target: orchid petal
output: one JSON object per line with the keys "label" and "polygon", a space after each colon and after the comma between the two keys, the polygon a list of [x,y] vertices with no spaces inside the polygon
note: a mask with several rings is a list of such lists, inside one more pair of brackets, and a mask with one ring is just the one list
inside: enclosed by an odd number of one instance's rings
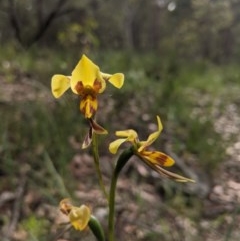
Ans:
{"label": "orchid petal", "polygon": [[149,135],[149,136],[146,141],[143,141],[140,143],[141,145],[138,150],[140,152],[144,150],[145,148],[149,146],[157,139],[161,132],[163,128],[161,121],[159,116],[157,116],[158,130],[155,132]]}
{"label": "orchid petal", "polygon": [[91,118],[92,119],[89,119],[91,127],[92,128],[94,133],[99,134],[108,134],[108,131],[101,126],[95,121]]}
{"label": "orchid petal", "polygon": [[89,147],[92,142],[93,131],[92,127],[90,127],[88,132],[84,139],[82,146],[82,149],[87,149],[85,148]]}
{"label": "orchid petal", "polygon": [[95,113],[97,109],[98,105],[98,103],[96,98],[90,95],[87,95],[86,97],[81,100],[80,105],[80,109],[83,114],[84,114],[85,118],[91,118]]}
{"label": "orchid petal", "polygon": [[72,72],[72,76],[71,87],[73,92],[77,94],[75,87],[80,80],[84,86],[89,86],[93,87],[94,81],[100,77],[101,78],[99,67],[96,65],[88,58],[84,55],[82,57],[75,68]]}
{"label": "orchid petal", "polygon": [[192,182],[194,183],[195,181],[191,179],[187,178],[186,178],[182,176],[166,170],[164,169],[159,165],[152,162],[148,160],[144,157],[140,155],[138,155],[142,161],[152,169],[156,171],[156,172],[164,177],[165,177],[175,180],[173,181],[182,182]]}
{"label": "orchid petal", "polygon": [[56,98],[57,98],[61,97],[64,93],[70,86],[70,77],[69,77],[62,75],[54,75],[52,78],[51,84],[51,88],[53,96]]}
{"label": "orchid petal", "polygon": [[69,198],[66,198],[64,199],[60,202],[59,207],[60,211],[66,215],[68,215],[72,208],[72,204]]}
{"label": "orchid petal", "polygon": [[72,208],[69,214],[69,219],[71,223],[76,230],[80,230],[80,231],[86,228],[90,219],[91,213],[89,207],[85,206],[87,205],[82,205],[79,207],[72,207]]}
{"label": "orchid petal", "polygon": [[103,78],[103,79],[108,81],[115,87],[120,89],[123,86],[124,82],[124,74],[120,73],[117,73],[112,75],[104,73],[101,72],[101,74]]}
{"label": "orchid petal", "polygon": [[171,157],[162,152],[156,151],[144,151],[139,154],[143,157],[143,158],[155,165],[158,165],[167,167],[172,166],[175,162]]}
{"label": "orchid petal", "polygon": [[194,183],[196,182],[192,179],[187,178],[172,172],[168,171],[164,169],[159,166],[155,166],[154,170],[155,168],[155,172],[156,171],[160,174],[165,177],[167,177],[174,180],[178,182],[190,182]]}
{"label": "orchid petal", "polygon": [[116,136],[121,137],[126,137],[130,142],[134,142],[137,138],[138,140],[138,137],[137,132],[131,129],[127,129],[129,130],[117,131],[115,132]]}
{"label": "orchid petal", "polygon": [[113,154],[116,154],[121,144],[122,144],[128,140],[126,139],[120,138],[122,139],[118,139],[110,143],[109,147],[109,151]]}

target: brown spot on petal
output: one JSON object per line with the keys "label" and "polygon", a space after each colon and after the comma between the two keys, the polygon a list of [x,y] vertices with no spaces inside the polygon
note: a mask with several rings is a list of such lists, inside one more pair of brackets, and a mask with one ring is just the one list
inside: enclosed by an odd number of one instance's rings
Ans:
{"label": "brown spot on petal", "polygon": [[159,155],[156,155],[156,159],[159,164],[163,165],[167,162],[168,158],[168,156],[162,153],[161,155],[157,154]]}
{"label": "brown spot on petal", "polygon": [[78,94],[82,96],[84,93],[84,86],[82,82],[83,81],[78,81],[75,87],[75,91],[76,90]]}
{"label": "brown spot on petal", "polygon": [[93,84],[93,87],[96,93],[97,91],[97,94],[102,87],[102,85],[101,81],[100,81],[97,79],[96,78]]}
{"label": "brown spot on petal", "polygon": [[150,161],[156,164],[157,165],[163,166],[168,162],[169,158],[169,156],[161,152],[153,151],[146,151],[142,152],[142,155],[149,159],[149,161]]}

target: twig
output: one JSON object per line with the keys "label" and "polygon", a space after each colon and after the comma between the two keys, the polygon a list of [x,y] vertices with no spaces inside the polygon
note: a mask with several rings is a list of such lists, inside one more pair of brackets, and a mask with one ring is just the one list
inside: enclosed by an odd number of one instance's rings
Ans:
{"label": "twig", "polygon": [[15,194],[15,200],[13,206],[12,215],[11,220],[5,235],[4,234],[5,238],[6,241],[11,239],[11,237],[14,231],[16,230],[17,224],[19,220],[22,204],[24,193],[25,188],[26,184],[26,175],[22,175],[24,176],[21,176],[20,181]]}
{"label": "twig", "polygon": [[15,199],[16,198],[16,194],[11,192],[6,192],[8,191],[4,192],[0,195],[0,208],[6,203]]}

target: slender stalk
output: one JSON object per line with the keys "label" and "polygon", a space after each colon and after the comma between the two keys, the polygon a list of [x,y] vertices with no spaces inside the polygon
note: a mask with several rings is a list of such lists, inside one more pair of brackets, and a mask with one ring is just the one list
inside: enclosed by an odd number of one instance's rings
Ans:
{"label": "slender stalk", "polygon": [[115,193],[117,181],[118,175],[115,171],[112,177],[110,190],[109,203],[109,207],[108,228],[108,235],[109,241],[113,241],[115,240],[114,233],[114,221],[115,203]]}
{"label": "slender stalk", "polygon": [[120,173],[120,172],[129,159],[131,158],[134,152],[133,153],[133,148],[128,148],[130,149],[126,149],[119,157],[111,180],[110,192],[109,199],[109,208],[108,227],[108,241],[113,241],[115,240],[114,231],[114,221],[115,203],[115,193],[118,177]]}
{"label": "slender stalk", "polygon": [[103,182],[102,173],[100,169],[99,159],[98,144],[97,136],[94,132],[93,134],[92,141],[92,147],[94,162],[96,171],[97,171],[98,178],[100,187],[107,201],[108,201],[108,194],[106,190]]}

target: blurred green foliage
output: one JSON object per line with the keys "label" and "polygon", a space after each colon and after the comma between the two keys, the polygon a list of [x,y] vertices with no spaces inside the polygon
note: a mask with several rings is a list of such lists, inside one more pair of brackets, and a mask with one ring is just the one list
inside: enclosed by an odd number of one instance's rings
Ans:
{"label": "blurred green foliage", "polygon": [[[108,87],[107,96],[103,96],[102,103],[107,103],[104,98],[111,98],[115,101],[108,104],[106,114],[102,105],[100,118],[112,134],[116,129],[135,128],[143,139],[149,134],[148,128],[158,113],[162,117],[164,128],[162,136],[157,144],[164,150],[169,144],[174,152],[188,164],[192,164],[196,172],[204,173],[210,180],[226,158],[225,145],[233,142],[238,133],[232,134],[226,141],[223,137],[220,130],[216,128],[216,123],[226,112],[230,104],[240,104],[239,87],[240,70],[238,64],[239,59],[240,13],[239,1],[178,0],[174,1],[162,0],[151,1],[137,0],[108,1],[98,0],[70,0],[36,1],[32,0],[18,1],[0,1],[0,109],[1,113],[0,130],[0,180],[0,190],[15,189],[20,169],[31,169],[29,176],[30,188],[38,190],[44,200],[57,205],[59,199],[73,183],[69,168],[73,155],[79,152],[81,143],[87,131],[87,125],[79,112],[79,100],[70,93],[55,101],[50,92],[50,81],[53,74],[70,74],[81,54],[85,53],[107,73],[124,72],[126,79],[123,90]],[[197,224],[201,218],[202,201],[197,197],[186,198],[181,187],[170,184],[161,183],[165,191],[166,199],[179,213],[187,214]],[[48,224],[44,219],[37,219],[33,214],[23,218],[20,224],[27,230],[31,230],[29,240],[44,240]],[[174,235],[179,232],[182,236],[170,238],[171,228],[163,217],[169,215],[173,210],[157,210],[160,218],[159,223],[163,230],[160,237],[165,240],[184,240],[186,233],[175,230]],[[37,98],[28,99],[28,87],[20,100],[10,95],[8,99],[2,99],[9,90],[4,87],[9,83],[13,87],[18,84],[25,86],[26,83],[31,85]],[[159,234],[151,229],[144,240],[159,240]],[[108,142],[103,138],[101,152],[106,153]],[[219,217],[214,224],[215,229],[225,222]],[[144,206],[144,202],[139,194],[138,204]],[[46,93],[46,98],[39,98],[38,93]],[[8,219],[4,215],[0,223]],[[79,147],[72,145],[73,139]],[[195,235],[192,240],[200,240]]]}
{"label": "blurred green foliage", "polygon": [[[105,118],[113,121],[106,124],[108,128],[112,133],[116,127],[123,129],[130,127],[139,130],[142,138],[149,133],[146,124],[155,118],[156,113],[162,117],[164,127],[163,138],[160,142],[160,146],[164,147],[166,141],[172,145],[173,150],[178,156],[183,157],[186,163],[191,162],[193,157],[197,167],[203,172],[210,177],[225,158],[225,143],[220,134],[214,128],[215,117],[213,114],[216,102],[220,101],[220,108],[224,109],[230,103],[239,101],[239,94],[238,78],[240,74],[239,68],[234,66],[218,66],[201,62],[187,65],[178,62],[164,61],[157,55],[153,53],[114,52],[110,51],[87,53],[96,63],[100,62],[103,70],[112,73],[118,71],[125,72],[126,80],[124,88],[119,93],[113,88],[109,88],[108,92],[115,101],[114,106]],[[6,53],[1,55],[1,66],[7,61],[11,64],[6,68],[1,68],[1,77],[12,84],[21,83],[21,78],[27,78],[27,81],[38,83],[38,92],[46,91],[50,98],[50,102],[36,99],[31,101],[17,101],[1,102],[0,142],[1,150],[1,171],[3,176],[13,177],[11,182],[1,182],[2,190],[15,184],[14,178],[20,171],[14,167],[19,164],[23,168],[27,166],[34,170],[28,174],[31,181],[32,188],[37,188],[42,197],[55,204],[66,190],[64,186],[73,187],[73,183],[69,171],[69,163],[76,152],[70,142],[72,137],[79,142],[79,149],[87,129],[87,125],[79,113],[78,100],[70,93],[58,100],[54,100],[50,92],[50,83],[51,75],[57,73],[69,74],[78,56],[70,57],[71,53],[60,53],[53,50],[44,49],[40,52],[34,50],[26,52],[8,52],[6,47]],[[192,198],[190,208],[184,197],[171,191],[167,195],[167,199],[177,210],[183,210],[197,220],[201,217],[201,207],[200,200]],[[41,228],[35,224],[34,217],[30,217],[23,221],[23,226],[26,230],[30,227],[32,235],[40,237],[45,235],[46,223],[41,223]],[[158,236],[150,232],[148,237],[155,241]],[[129,127],[128,116],[136,115]],[[147,122],[143,117],[144,113],[151,117]],[[130,104],[134,99],[135,108],[131,109]],[[57,173],[61,175],[60,182],[56,177]],[[128,113],[123,117],[117,118],[122,113]],[[53,169],[49,168],[46,162],[51,163]],[[231,94],[229,94],[228,85],[231,85]],[[107,143],[103,143],[103,148],[107,149]],[[167,225],[162,219],[161,226]],[[67,184],[61,178],[67,178]],[[127,126],[122,126],[126,120]],[[163,187],[167,190],[173,187]],[[13,77],[8,81],[9,75]],[[180,188],[174,185],[174,189]],[[5,90],[2,86],[1,91]]]}
{"label": "blurred green foliage", "polygon": [[[124,72],[126,76],[126,82],[122,91],[118,92],[113,88],[109,90],[116,100],[113,109],[108,114],[110,119],[122,113],[131,111],[126,103],[130,103],[133,98],[136,106],[141,106],[141,110],[134,110],[137,118],[145,114],[153,117],[157,114],[161,115],[167,135],[170,134],[176,153],[188,152],[196,155],[198,160],[206,171],[217,166],[224,157],[224,142],[214,128],[214,108],[219,108],[214,105],[220,101],[220,108],[224,108],[230,103],[239,101],[238,92],[238,79],[240,72],[237,66],[218,66],[202,62],[187,65],[177,62],[166,61],[154,53],[110,52],[95,52],[91,54],[96,63],[100,62],[103,70],[112,73],[119,71]],[[6,162],[4,166],[11,172],[11,162],[17,159],[23,149],[28,160],[38,165],[35,159],[38,148],[46,150],[53,159],[57,160],[56,165],[60,167],[68,163],[73,151],[68,141],[71,135],[76,136],[77,140],[81,141],[86,133],[86,126],[78,111],[78,101],[71,94],[67,94],[63,99],[57,100],[52,99],[53,104],[44,103],[40,100],[3,103],[1,104],[2,120],[0,126],[2,135],[1,146],[1,151]],[[69,74],[78,56],[71,58],[71,54],[66,52],[66,58],[62,52],[49,51],[49,49],[42,49],[41,53],[34,49],[29,52],[20,51],[16,54],[6,46],[6,52],[1,55],[1,75],[13,84],[19,82],[19,78],[29,77],[38,84],[38,91],[47,91],[50,97],[50,77],[55,73]],[[132,124],[136,129],[144,127],[146,121],[142,120]],[[108,129],[115,128],[115,124],[109,124]],[[230,96],[228,86],[231,86],[232,91]],[[8,80],[11,75],[16,78]],[[10,63],[5,69],[6,62]],[[42,158],[41,154],[38,159]]]}
{"label": "blurred green foliage", "polygon": [[113,49],[122,49],[142,51],[156,51],[164,58],[171,56],[180,60],[210,60],[216,63],[227,63],[231,58],[240,59],[239,47],[240,24],[239,22],[240,14],[239,2],[234,0],[225,1],[219,0],[214,1],[200,0],[153,0],[149,1],[141,0],[112,0],[108,1],[98,0],[79,1],[75,0],[54,0],[50,3],[45,0],[29,0],[21,1],[11,0],[0,2],[0,44],[9,41],[14,42],[23,47],[28,48],[36,45],[62,48],[69,49],[77,47],[85,51],[91,49],[102,49],[106,50]]}

